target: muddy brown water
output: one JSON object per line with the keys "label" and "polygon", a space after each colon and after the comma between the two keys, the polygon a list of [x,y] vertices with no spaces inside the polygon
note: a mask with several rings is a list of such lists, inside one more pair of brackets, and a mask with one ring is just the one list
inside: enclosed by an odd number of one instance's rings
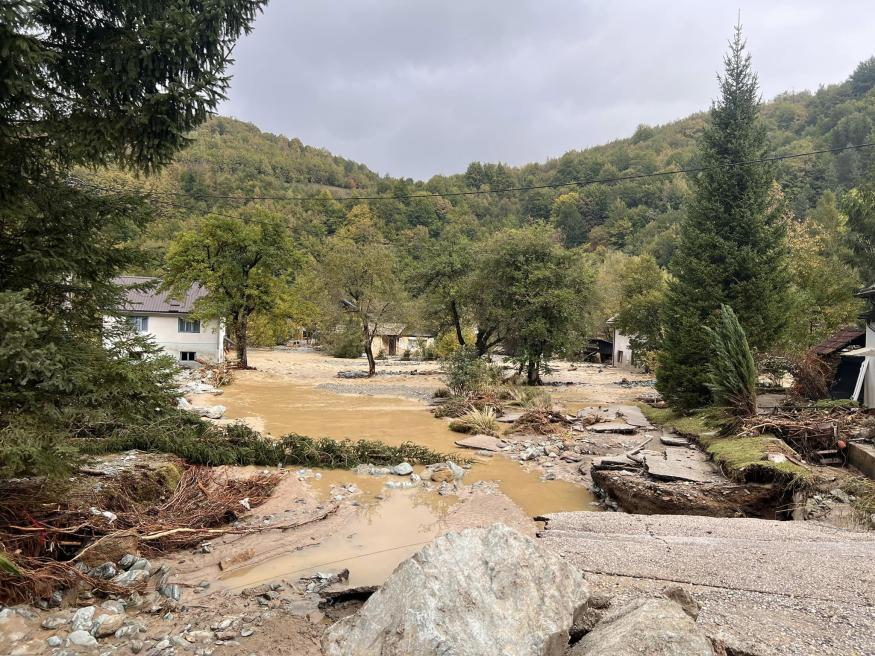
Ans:
{"label": "muddy brown water", "polygon": [[[529,516],[572,510],[595,510],[595,497],[584,487],[562,480],[543,481],[539,472],[526,470],[521,464],[502,455],[478,457],[472,451],[456,448],[453,442],[461,437],[448,429],[447,421],[435,419],[422,403],[398,398],[339,394],[281,380],[262,377],[239,378],[227,388],[219,401],[226,407],[225,418],[243,421],[276,437],[291,432],[317,437],[371,439],[394,445],[409,441],[440,451],[476,459],[464,478],[466,484],[490,480]],[[381,584],[398,563],[419,549],[422,545],[446,531],[445,515],[458,500],[423,489],[395,490],[385,488],[386,477],[359,476],[349,470],[321,470],[319,479],[308,479],[318,494],[328,497],[332,486],[353,483],[363,492],[354,498],[359,502],[356,518],[342,533],[335,534],[314,548],[281,556],[223,576],[226,585],[238,588],[281,577],[303,576],[314,571],[351,570],[350,583],[354,585]]]}

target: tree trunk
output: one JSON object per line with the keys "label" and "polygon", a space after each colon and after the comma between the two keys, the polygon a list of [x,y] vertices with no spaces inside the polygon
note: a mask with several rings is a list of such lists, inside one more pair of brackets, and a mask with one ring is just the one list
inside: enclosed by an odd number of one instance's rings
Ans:
{"label": "tree trunk", "polygon": [[367,318],[363,322],[364,349],[368,363],[368,376],[371,377],[375,375],[376,365],[375,359],[373,354],[372,343],[373,335],[368,327]]}
{"label": "tree trunk", "polygon": [[235,322],[234,331],[236,344],[235,345],[237,358],[239,367],[244,369],[248,368],[248,359],[247,355],[248,341],[248,325],[247,317],[243,316],[238,316]]}
{"label": "tree trunk", "polygon": [[527,385],[537,385],[541,384],[539,368],[539,359],[531,355],[528,360],[527,369]]}
{"label": "tree trunk", "polygon": [[478,357],[481,357],[486,354],[491,345],[489,341],[494,331],[493,327],[485,330],[478,327],[475,342],[475,347]]}
{"label": "tree trunk", "polygon": [[463,347],[466,345],[465,342],[460,321],[457,304],[455,300],[452,300],[450,305],[452,317],[459,345]]}

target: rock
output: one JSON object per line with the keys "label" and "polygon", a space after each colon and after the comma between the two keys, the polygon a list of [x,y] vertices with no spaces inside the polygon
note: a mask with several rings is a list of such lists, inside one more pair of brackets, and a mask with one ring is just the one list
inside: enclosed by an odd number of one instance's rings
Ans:
{"label": "rock", "polygon": [[59,637],[54,635],[47,638],[46,642],[48,646],[53,647],[59,647],[63,644],[63,640]]}
{"label": "rock", "polygon": [[481,656],[509,656],[558,655],[564,652],[576,611],[583,606],[589,596],[588,587],[577,570],[553,553],[534,541],[501,524],[496,524],[488,528],[470,529],[442,536],[399,565],[384,585],[371,596],[358,613],[336,623],[324,633],[322,646],[327,656],[380,656],[474,654]]}
{"label": "rock", "polygon": [[94,578],[107,580],[111,579],[118,574],[118,569],[114,563],[110,562],[106,562],[92,569],[88,573],[88,575]]}
{"label": "rock", "polygon": [[689,445],[689,441],[681,437],[674,435],[660,435],[659,440],[663,445],[672,446],[683,447]]}
{"label": "rock", "polygon": [[184,397],[177,397],[177,409],[184,410],[192,410],[192,404]]}
{"label": "rock", "polygon": [[67,639],[68,644],[84,647],[94,647],[98,646],[98,642],[91,634],[84,630],[75,630],[70,633]]}
{"label": "rock", "polygon": [[131,568],[138,559],[134,554],[128,553],[119,558],[118,565],[119,569],[127,570]]}
{"label": "rock", "polygon": [[91,631],[92,635],[99,638],[105,637],[116,633],[121,627],[126,617],[121,614],[113,613],[100,615],[94,620],[94,625]]}
{"label": "rock", "polygon": [[454,479],[459,480],[463,478],[465,474],[465,470],[461,467],[455,463],[451,461],[447,461],[446,465],[449,470],[453,475]]}
{"label": "rock", "polygon": [[93,622],[93,618],[96,610],[95,606],[89,606],[77,609],[72,618],[71,623],[71,631],[90,631]]}
{"label": "rock", "polygon": [[439,469],[431,472],[430,480],[434,482],[442,483],[447,482],[451,482],[454,480],[454,476],[452,472],[448,469]]}
{"label": "rock", "polygon": [[850,503],[850,499],[848,494],[842,490],[837,488],[830,491],[830,494],[836,499],[842,503]]}
{"label": "rock", "polygon": [[133,564],[129,568],[129,570],[143,570],[150,573],[152,569],[151,563],[148,559],[142,558],[137,558]]}
{"label": "rock", "polygon": [[498,452],[502,450],[506,447],[506,443],[498,438],[488,435],[478,434],[455,441],[455,444],[459,447],[493,452]]}
{"label": "rock", "polygon": [[408,462],[403,462],[392,468],[392,473],[399,476],[408,476],[413,473],[413,468]]}
{"label": "rock", "polygon": [[527,448],[520,453],[520,460],[524,461],[528,461],[538,457],[544,455],[544,450],[542,447],[535,446]]}
{"label": "rock", "polygon": [[187,651],[191,651],[192,647],[190,643],[180,636],[171,636],[169,639],[171,643],[171,646],[186,650]]}
{"label": "rock", "polygon": [[119,574],[112,579],[113,582],[123,586],[129,586],[139,581],[147,579],[149,576],[148,570],[142,569],[130,569]]}
{"label": "rock", "polygon": [[205,644],[213,641],[213,634],[211,631],[201,630],[195,630],[187,633],[184,636],[187,641],[191,643],[198,643]]}
{"label": "rock", "polygon": [[569,656],[715,656],[710,641],[678,604],[668,599],[639,599],[607,615],[569,651]]}
{"label": "rock", "polygon": [[669,585],[662,590],[662,595],[667,598],[679,604],[684,611],[688,615],[695,621],[698,617],[701,607],[694,597],[685,589],[677,585]]}
{"label": "rock", "polygon": [[122,638],[136,635],[142,631],[143,626],[136,623],[132,623],[118,628],[114,634],[116,638]]}
{"label": "rock", "polygon": [[67,617],[59,615],[56,615],[45,618],[42,622],[41,625],[44,629],[53,630],[57,629],[69,622],[69,620]]}
{"label": "rock", "polygon": [[177,584],[171,584],[162,586],[158,590],[159,594],[167,598],[171,599],[175,601],[179,601],[181,597],[181,587]]}
{"label": "rock", "polygon": [[130,644],[130,649],[132,653],[137,654],[143,649],[144,645],[143,641],[139,640],[132,640]]}
{"label": "rock", "polygon": [[390,489],[411,489],[419,486],[418,484],[412,481],[388,481],[383,485]]}
{"label": "rock", "polygon": [[213,419],[221,419],[226,410],[226,407],[222,405],[213,405],[215,406],[201,407],[192,407],[192,411],[202,417]]}
{"label": "rock", "polygon": [[253,635],[255,631],[251,628],[248,628],[248,627],[241,630],[240,635],[243,637],[248,637]]}

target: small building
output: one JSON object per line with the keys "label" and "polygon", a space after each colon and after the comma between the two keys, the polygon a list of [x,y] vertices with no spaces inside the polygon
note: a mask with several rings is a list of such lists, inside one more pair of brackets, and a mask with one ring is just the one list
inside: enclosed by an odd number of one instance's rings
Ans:
{"label": "small building", "polygon": [[598,338],[592,338],[588,340],[587,345],[584,351],[582,359],[587,362],[593,362],[601,364],[608,364],[612,363],[613,353],[613,343],[609,340]]}
{"label": "small building", "polygon": [[389,323],[378,327],[372,342],[372,348],[375,355],[381,352],[388,356],[395,356],[400,355],[408,351],[412,354],[421,353],[424,348],[433,346],[435,342],[435,335],[429,332],[411,328],[403,324],[397,323]]}
{"label": "small building", "polygon": [[[173,357],[183,366],[191,367],[196,366],[199,359],[217,363],[224,361],[224,345],[225,331],[222,322],[217,320],[201,321],[192,317],[195,302],[207,293],[205,289],[196,284],[191,287],[181,299],[170,298],[167,292],[157,291],[161,283],[160,279],[152,277],[124,276],[115,279],[116,284],[126,288],[124,305],[118,311],[138,332],[150,336],[165,352]],[[107,317],[107,321],[115,320]]]}
{"label": "small building", "polygon": [[633,360],[633,352],[631,342],[632,336],[623,334],[616,326],[616,317],[611,317],[607,322],[608,327],[612,332],[612,362],[614,366],[622,368],[632,369],[636,366]]}

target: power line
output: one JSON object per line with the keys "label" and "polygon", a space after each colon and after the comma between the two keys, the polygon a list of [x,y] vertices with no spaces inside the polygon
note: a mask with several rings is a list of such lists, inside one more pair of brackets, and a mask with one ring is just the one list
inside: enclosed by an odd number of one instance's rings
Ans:
{"label": "power line", "polygon": [[452,192],[436,192],[374,196],[357,196],[324,198],[295,196],[243,196],[208,194],[194,194],[187,192],[150,192],[161,195],[182,196],[193,199],[207,199],[247,201],[324,202],[331,200],[339,202],[348,201],[370,201],[403,200],[419,198],[453,197],[522,192],[538,190],[611,183],[702,172],[710,169],[731,168],[752,164],[767,163],[831,153],[868,148],[875,146],[874,142],[831,148],[725,163],[720,165],[673,169],[667,171],[635,174],[549,184],[509,187],[492,190],[472,190]]}

